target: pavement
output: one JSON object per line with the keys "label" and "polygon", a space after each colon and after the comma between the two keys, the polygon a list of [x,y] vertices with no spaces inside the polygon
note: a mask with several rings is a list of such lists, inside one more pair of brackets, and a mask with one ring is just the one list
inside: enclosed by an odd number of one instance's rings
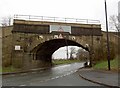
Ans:
{"label": "pavement", "polygon": [[110,87],[114,88],[112,87],[120,88],[119,79],[119,73],[117,72],[109,71],[97,70],[90,68],[83,68],[78,70],[79,76],[86,80],[96,83],[101,85],[106,86],[112,88]]}

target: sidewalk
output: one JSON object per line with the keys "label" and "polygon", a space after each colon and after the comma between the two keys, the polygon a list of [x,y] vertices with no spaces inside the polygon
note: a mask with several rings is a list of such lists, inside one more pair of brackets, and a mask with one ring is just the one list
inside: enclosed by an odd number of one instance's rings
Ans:
{"label": "sidewalk", "polygon": [[118,76],[119,77],[117,72],[105,71],[100,70],[96,70],[89,68],[83,68],[78,70],[80,76],[86,80],[96,83],[106,86],[111,87],[115,86],[116,87],[120,87],[118,80]]}

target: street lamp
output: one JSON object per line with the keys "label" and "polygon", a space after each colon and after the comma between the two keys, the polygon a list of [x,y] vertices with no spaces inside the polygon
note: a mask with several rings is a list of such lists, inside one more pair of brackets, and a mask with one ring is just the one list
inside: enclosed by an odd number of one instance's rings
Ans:
{"label": "street lamp", "polygon": [[108,65],[108,70],[111,70],[110,65],[110,54],[109,41],[108,31],[108,27],[107,14],[107,7],[106,0],[105,1],[105,10],[106,22],[106,26],[107,38],[107,53],[108,51],[107,55]]}

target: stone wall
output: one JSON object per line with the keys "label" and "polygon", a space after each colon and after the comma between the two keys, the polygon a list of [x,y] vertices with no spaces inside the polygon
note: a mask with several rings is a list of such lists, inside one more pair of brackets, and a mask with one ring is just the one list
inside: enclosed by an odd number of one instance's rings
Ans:
{"label": "stone wall", "polygon": [[13,47],[12,40],[12,33],[11,32],[13,27],[11,26],[7,27],[3,27],[2,30],[2,60],[3,66],[10,66],[12,62],[12,45]]}
{"label": "stone wall", "polygon": [[[50,41],[48,40],[54,39],[54,35],[50,34],[33,34],[27,33],[29,34],[21,33],[13,33],[13,43],[12,43],[14,47],[17,45],[21,47],[22,48],[18,51],[14,51],[16,50],[12,51],[15,53],[12,55],[13,61],[13,63],[21,62],[17,65],[19,65],[18,67],[21,66],[24,68],[28,69],[29,68],[35,68],[41,66],[39,67],[45,66],[45,63],[43,61],[37,60],[36,59],[35,55],[32,54],[31,51],[33,49],[40,44],[44,43],[46,41]],[[100,44],[101,36],[93,36],[93,42],[92,40],[92,36],[77,36],[69,35],[69,40],[71,40],[76,42],[84,46],[85,48],[87,43],[88,44],[90,49],[92,50],[92,47],[100,47]],[[49,62],[47,65],[46,63],[46,67],[48,65],[50,66]],[[15,68],[16,66],[17,68],[16,64],[14,64]]]}

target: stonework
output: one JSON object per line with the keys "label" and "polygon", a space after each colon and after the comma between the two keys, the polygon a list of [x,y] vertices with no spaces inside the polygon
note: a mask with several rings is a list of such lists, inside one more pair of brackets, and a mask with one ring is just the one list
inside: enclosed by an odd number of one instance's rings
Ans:
{"label": "stonework", "polygon": [[[67,33],[62,33],[61,31],[61,36],[58,32],[58,35],[55,31],[55,33],[48,33],[48,26],[45,26],[45,29],[43,25],[48,25],[48,23],[39,23],[42,24],[42,27],[45,31],[47,28],[47,33],[40,32],[41,27],[36,24],[36,23],[32,22],[32,23],[37,25],[37,27],[31,26],[32,27],[31,29],[37,30],[38,28],[39,32],[40,33],[35,33],[35,31],[32,33],[27,32],[19,31],[21,26],[19,25],[18,27],[14,27],[14,25],[11,27],[6,27],[3,31],[4,36],[3,37],[3,59],[3,64],[4,66],[9,64],[10,65],[12,64],[14,67],[26,69],[41,67],[47,67],[52,65],[51,60],[52,54],[59,48],[68,45],[73,45],[77,46],[82,47],[87,50],[86,45],[87,44],[90,51],[95,54],[96,52],[93,50],[96,48],[100,48],[103,42],[103,38],[106,38],[105,34],[101,32],[97,32],[101,34],[97,35],[74,35]],[[81,26],[85,28],[91,28],[91,26],[90,25],[76,24],[71,24],[72,26],[77,25],[77,27]],[[94,25],[94,28],[92,25],[92,29],[97,30],[101,29],[101,26],[99,25]],[[116,42],[115,38],[113,37],[111,37],[110,40],[113,40],[111,41]],[[27,26],[23,27],[24,26],[21,27],[25,29],[24,30],[29,30],[28,28],[26,29],[24,28]],[[20,48],[16,50],[15,48],[16,46]],[[17,24],[19,23],[17,20]],[[18,28],[17,30],[14,28]],[[27,25],[27,24],[28,23],[24,24]],[[21,24],[23,25],[23,23]],[[57,23],[56,25],[58,25]],[[30,25],[30,22],[29,23]]]}

